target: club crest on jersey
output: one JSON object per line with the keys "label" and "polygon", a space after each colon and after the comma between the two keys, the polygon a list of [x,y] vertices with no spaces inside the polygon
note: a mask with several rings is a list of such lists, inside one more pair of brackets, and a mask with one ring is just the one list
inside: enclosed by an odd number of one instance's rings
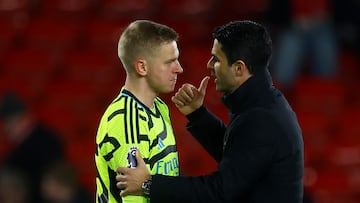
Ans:
{"label": "club crest on jersey", "polygon": [[131,168],[135,168],[137,167],[136,152],[137,148],[133,146],[131,148],[130,146],[129,152],[127,154],[128,167]]}

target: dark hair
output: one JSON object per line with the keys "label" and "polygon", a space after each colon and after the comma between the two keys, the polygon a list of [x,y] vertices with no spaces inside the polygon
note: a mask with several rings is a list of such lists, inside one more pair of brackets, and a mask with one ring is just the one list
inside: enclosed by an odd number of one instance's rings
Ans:
{"label": "dark hair", "polygon": [[229,65],[233,63],[237,60],[243,60],[252,74],[258,72],[267,68],[272,54],[272,42],[270,36],[267,31],[265,27],[255,22],[246,20],[244,21],[234,21],[216,28],[213,33],[213,37],[222,45],[222,49],[226,55]]}

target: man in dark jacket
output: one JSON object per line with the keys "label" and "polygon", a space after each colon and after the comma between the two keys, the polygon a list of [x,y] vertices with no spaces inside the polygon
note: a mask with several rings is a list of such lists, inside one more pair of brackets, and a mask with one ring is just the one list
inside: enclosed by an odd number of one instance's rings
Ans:
{"label": "man in dark jacket", "polygon": [[281,92],[273,87],[271,77],[268,71],[268,66],[271,56],[272,48],[270,36],[263,26],[251,21],[235,21],[219,27],[213,33],[214,41],[210,59],[207,66],[215,78],[216,90],[224,93],[222,100],[230,111],[230,122],[227,126],[203,106],[203,102],[209,77],[204,77],[198,89],[190,84],[184,84],[172,99],[176,106],[189,120],[187,128],[192,134],[218,163],[218,170],[210,175],[194,177],[170,177],[158,175],[150,176],[143,161],[137,152],[138,165],[136,169],[118,167],[117,185],[119,189],[123,189],[121,195],[135,194],[142,195],[150,195],[150,200],[155,203],[168,202],[202,202],[206,203],[215,202],[267,203],[301,203],[303,195],[303,143],[301,131],[295,114]]}

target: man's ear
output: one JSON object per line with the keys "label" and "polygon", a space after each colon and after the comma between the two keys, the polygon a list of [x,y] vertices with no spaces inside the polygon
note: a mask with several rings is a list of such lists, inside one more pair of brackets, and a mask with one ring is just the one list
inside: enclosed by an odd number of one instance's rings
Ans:
{"label": "man's ear", "polygon": [[232,65],[235,66],[234,70],[236,75],[239,76],[243,76],[245,73],[246,75],[250,74],[248,69],[244,61],[242,60],[238,60]]}
{"label": "man's ear", "polygon": [[142,59],[137,59],[135,62],[135,69],[138,74],[142,76],[145,76],[147,73],[147,65],[146,60]]}

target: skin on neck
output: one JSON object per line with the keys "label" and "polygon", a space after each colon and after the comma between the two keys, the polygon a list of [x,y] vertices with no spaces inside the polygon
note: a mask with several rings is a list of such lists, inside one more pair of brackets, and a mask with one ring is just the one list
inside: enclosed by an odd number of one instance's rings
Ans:
{"label": "skin on neck", "polygon": [[136,76],[132,75],[128,75],[126,78],[125,85],[124,84],[125,89],[131,92],[138,99],[150,109],[154,107],[154,101],[157,95],[149,86],[145,78],[145,77]]}

